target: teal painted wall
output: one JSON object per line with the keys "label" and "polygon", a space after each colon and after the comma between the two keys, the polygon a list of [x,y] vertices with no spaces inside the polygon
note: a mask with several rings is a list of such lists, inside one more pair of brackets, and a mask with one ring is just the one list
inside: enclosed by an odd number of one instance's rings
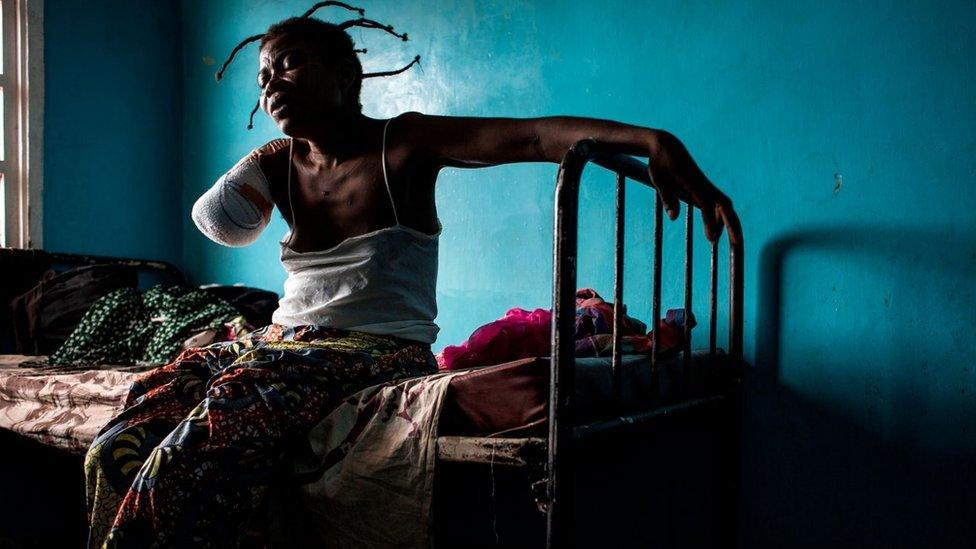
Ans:
{"label": "teal painted wall", "polygon": [[[607,118],[669,129],[684,140],[706,172],[733,198],[746,228],[746,350],[751,363],[745,421],[743,536],[746,547],[845,545],[855,541],[874,546],[960,545],[973,538],[976,512],[976,372],[969,356],[975,342],[974,283],[976,279],[976,155],[973,59],[976,55],[976,6],[971,2],[861,2],[612,2],[589,4],[507,0],[494,2],[366,2],[370,16],[411,34],[406,45],[377,32],[355,30],[352,36],[368,49],[366,70],[395,68],[420,52],[424,69],[364,84],[365,113],[382,118],[407,110],[456,115],[534,116],[564,114]],[[246,51],[218,86],[212,75],[237,40],[307,8],[312,2],[219,0],[183,3],[182,23],[166,4],[49,2],[46,11],[46,238],[50,249],[161,257],[180,254],[196,282],[242,282],[280,291],[284,275],[276,255],[286,224],[278,217],[257,243],[245,249],[220,248],[197,233],[188,216],[191,203],[243,154],[279,134],[264,117],[250,134],[243,127],[256,97],[254,48]],[[512,306],[548,306],[554,164],[444,171],[437,194],[444,228],[439,285],[441,348]],[[611,293],[611,177],[589,174],[583,191],[580,283]],[[627,300],[639,317],[648,317],[650,192],[632,187],[629,197]],[[665,272],[665,306],[680,304],[680,261],[673,260]],[[679,253],[682,238],[675,225],[666,237],[666,249]],[[706,268],[697,269],[696,280],[704,288]],[[174,204],[181,176],[183,204]],[[339,9],[325,17],[346,18]]]}
{"label": "teal painted wall", "polygon": [[181,30],[179,4],[142,0],[101,0],[97,2],[77,0],[46,0],[44,10],[45,59],[43,232],[44,248],[52,251],[160,259],[180,264],[183,258],[180,228],[184,217],[179,198],[181,194]]}

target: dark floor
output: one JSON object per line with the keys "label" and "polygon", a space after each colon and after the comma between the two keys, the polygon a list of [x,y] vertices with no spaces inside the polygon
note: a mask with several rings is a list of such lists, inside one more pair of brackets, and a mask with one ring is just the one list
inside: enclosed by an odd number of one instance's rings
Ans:
{"label": "dark floor", "polygon": [[84,494],[83,456],[70,454],[41,444],[6,430],[0,429],[0,515],[0,548],[84,547],[87,540],[87,527]]}
{"label": "dark floor", "polygon": [[[579,503],[573,522],[577,546],[691,548],[735,547],[738,512],[738,404],[737,398],[720,406],[682,413],[617,439],[593,438],[580,445],[578,456],[580,474],[574,479]],[[87,532],[84,496],[83,457],[56,450],[5,430],[0,430],[0,475],[0,548],[85,547]],[[544,547],[546,517],[538,509],[530,486],[543,477],[542,471],[500,466],[441,463],[435,482],[434,519],[438,547]]]}

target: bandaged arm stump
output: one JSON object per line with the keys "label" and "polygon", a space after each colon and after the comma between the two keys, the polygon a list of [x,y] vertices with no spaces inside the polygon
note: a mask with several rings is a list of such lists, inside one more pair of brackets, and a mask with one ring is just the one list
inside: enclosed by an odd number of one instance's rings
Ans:
{"label": "bandaged arm stump", "polygon": [[274,204],[271,195],[270,186],[261,166],[261,157],[280,148],[278,141],[286,140],[277,140],[250,153],[217,180],[215,184],[196,201],[192,209],[192,219],[200,231],[214,242],[231,247],[241,247],[253,243],[268,224]]}

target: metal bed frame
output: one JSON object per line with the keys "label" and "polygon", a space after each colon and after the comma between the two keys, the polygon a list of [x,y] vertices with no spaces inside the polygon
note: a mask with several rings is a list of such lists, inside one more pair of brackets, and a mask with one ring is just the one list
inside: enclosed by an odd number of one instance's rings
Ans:
{"label": "metal bed frame", "polygon": [[[628,178],[654,189],[646,163],[621,152],[618,147],[586,138],[573,145],[561,161],[556,181],[553,257],[553,287],[548,436],[527,438],[445,437],[438,438],[438,459],[444,461],[532,467],[545,464],[545,492],[539,507],[545,509],[547,548],[572,546],[572,512],[575,500],[571,474],[575,466],[576,442],[597,433],[620,432],[689,410],[704,407],[737,393],[742,374],[733,375],[737,385],[723,392],[689,399],[637,413],[586,424],[574,422],[574,379],[575,373],[574,334],[578,228],[578,200],[582,172],[591,162],[616,174],[613,351],[611,361],[611,389],[615,403],[621,403],[622,374],[620,346],[622,325],[625,185]],[[721,362],[729,368],[738,368],[742,362],[743,316],[743,241],[740,227],[726,227],[729,240],[728,353]],[[653,255],[652,324],[660,319],[663,221],[663,201],[655,188]],[[684,308],[687,315],[692,312],[693,232],[694,206],[686,195],[678,195],[685,204],[685,247]],[[708,358],[717,363],[716,319],[717,315],[719,250],[717,241],[711,243],[709,329]],[[651,353],[652,394],[658,394],[660,370],[657,338],[653,339]],[[688,371],[691,364],[691,322],[684,322],[683,370]]]}

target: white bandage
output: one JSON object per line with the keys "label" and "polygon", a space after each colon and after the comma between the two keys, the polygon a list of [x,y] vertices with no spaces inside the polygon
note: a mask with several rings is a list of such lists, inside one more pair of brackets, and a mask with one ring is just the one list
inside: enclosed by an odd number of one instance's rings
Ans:
{"label": "white bandage", "polygon": [[269,184],[260,166],[257,154],[252,152],[226,173],[220,177],[214,185],[196,201],[192,209],[192,219],[200,231],[213,241],[227,246],[236,247],[245,246],[255,241],[263,230],[268,225],[273,207]]}

